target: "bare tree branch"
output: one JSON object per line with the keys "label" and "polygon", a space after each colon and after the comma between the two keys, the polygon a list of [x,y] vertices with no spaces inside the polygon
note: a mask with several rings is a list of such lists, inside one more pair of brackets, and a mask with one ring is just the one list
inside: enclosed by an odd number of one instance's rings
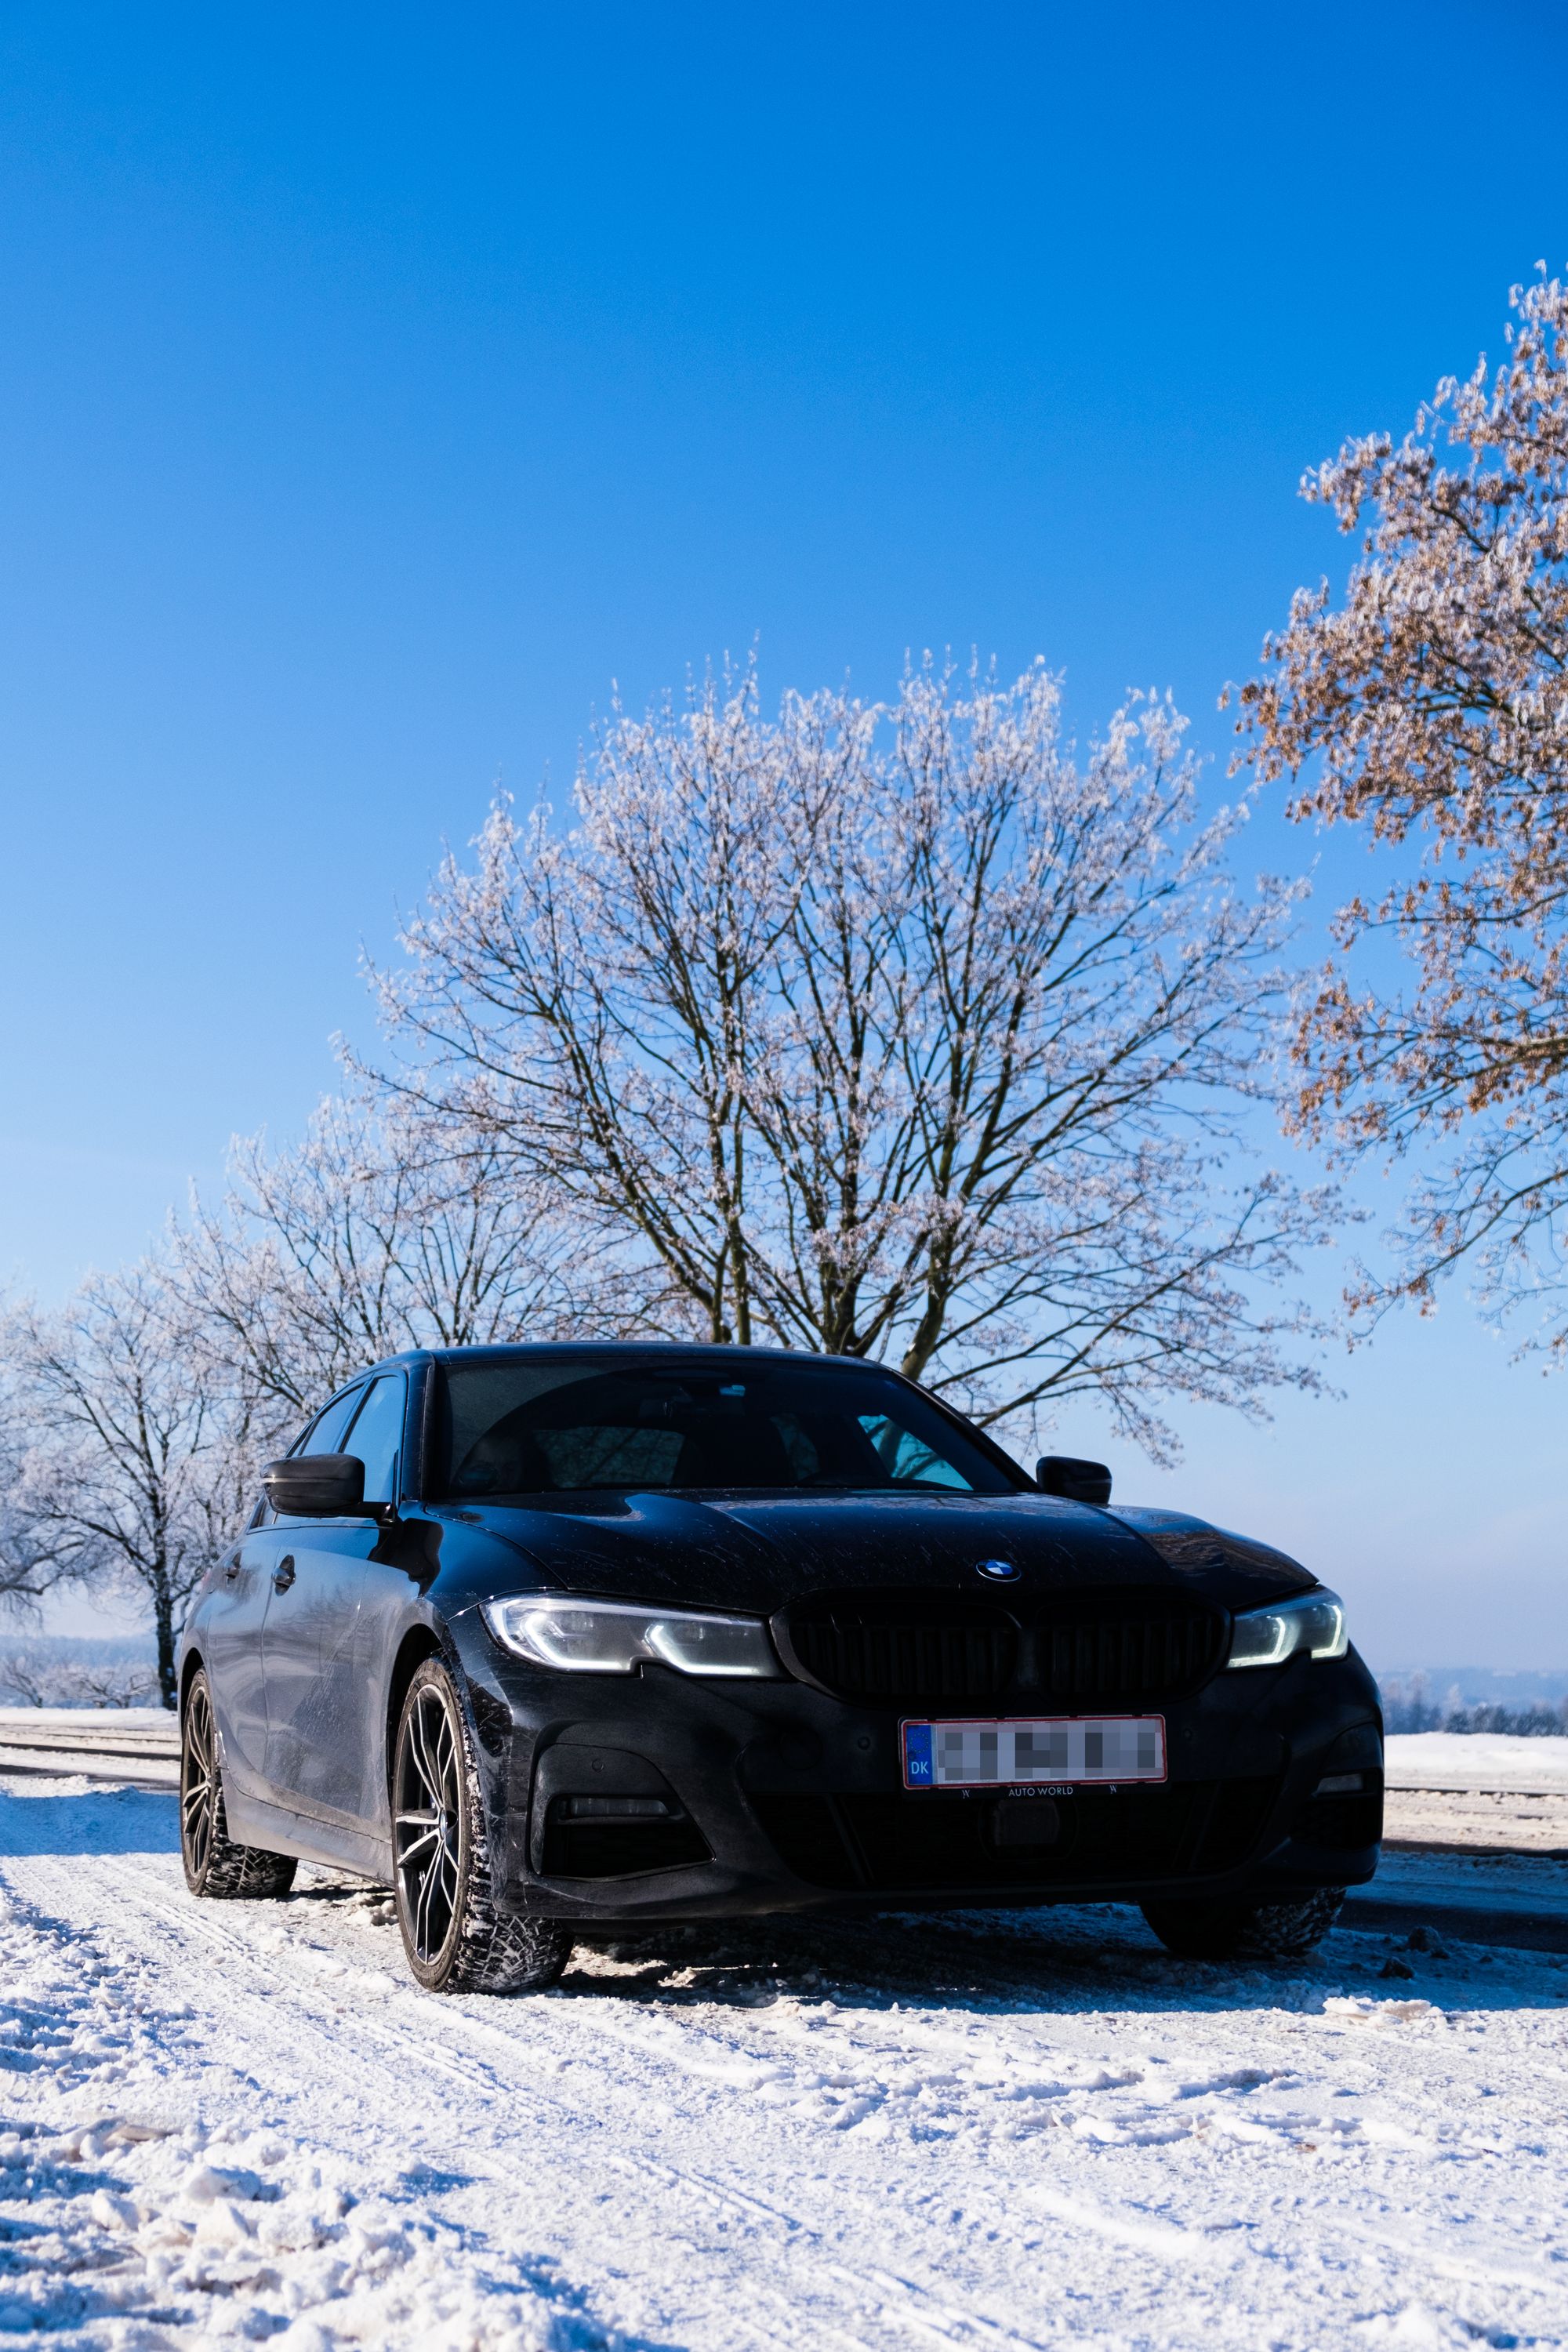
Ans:
{"label": "bare tree branch", "polygon": [[993,1419],[1091,1391],[1146,1444],[1168,1444],[1154,1401],[1183,1394],[1258,1410],[1271,1386],[1315,1379],[1283,1344],[1308,1326],[1301,1308],[1258,1301],[1330,1228],[1331,1201],[1238,1166],[1240,1110],[1261,1094],[1284,984],[1277,964],[1299,892],[1273,882],[1242,892],[1225,871],[1243,813],[1196,823],[1194,766],[1168,703],[1136,698],[1079,764],[1060,740],[1058,682],[1040,665],[1010,687],[975,670],[963,682],[927,661],[887,708],[837,694],[785,697],[776,721],[762,718],[752,674],[706,681],[683,709],[614,719],[579,777],[572,834],[497,803],[468,868],[450,857],[405,936],[407,963],[378,982],[397,1054],[384,1081],[413,1119],[557,1202],[663,1300],[665,1328],[889,1359]]}
{"label": "bare tree branch", "polygon": [[246,1459],[244,1434],[222,1411],[194,1358],[188,1324],[162,1269],[144,1261],[111,1276],[95,1276],[54,1317],[25,1306],[10,1318],[7,1352],[26,1412],[28,1440],[15,1493],[30,1524],[54,1545],[58,1567],[78,1576],[142,1586],[152,1605],[163,1703],[175,1705],[174,1647],[184,1612],[224,1533],[237,1522]]}
{"label": "bare tree branch", "polygon": [[[189,1218],[171,1234],[170,1275],[208,1380],[252,1425],[257,1447],[276,1452],[296,1433],[300,1418],[362,1367],[405,1348],[573,1336],[586,1317],[603,1319],[602,1249],[560,1213],[490,1137],[433,1123],[394,1098],[377,1104],[353,1094],[322,1102],[299,1145],[271,1153],[260,1137],[235,1142],[227,1193],[215,1209],[195,1200]],[[637,1322],[637,1293],[618,1284],[615,1308],[628,1328]]]}

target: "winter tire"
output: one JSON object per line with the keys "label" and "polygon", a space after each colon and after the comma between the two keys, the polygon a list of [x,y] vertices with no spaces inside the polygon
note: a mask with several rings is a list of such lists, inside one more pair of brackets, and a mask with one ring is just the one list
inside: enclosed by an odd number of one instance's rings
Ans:
{"label": "winter tire", "polygon": [[1332,1926],[1345,1897],[1344,1888],[1324,1888],[1298,1902],[1283,1904],[1188,1900],[1147,1904],[1142,1906],[1146,1923],[1171,1951],[1183,1958],[1209,1960],[1289,1960],[1301,1958],[1313,1949]]}
{"label": "winter tire", "polygon": [[418,1667],[403,1705],[395,1755],[393,1794],[395,1906],[408,1962],[419,1984],[435,1992],[504,1992],[543,1989],[560,1977],[571,1952],[570,1937],[553,1922],[527,1919],[500,1910],[494,1898],[489,1835],[472,1739],[453,1677],[444,1664],[433,1657]]}
{"label": "winter tire", "polygon": [[209,1685],[205,1670],[198,1669],[187,1687],[182,1718],[180,1796],[182,1858],[187,1887],[196,1895],[212,1898],[261,1898],[283,1896],[289,1891],[297,1868],[295,1858],[235,1843],[227,1834],[217,1740]]}

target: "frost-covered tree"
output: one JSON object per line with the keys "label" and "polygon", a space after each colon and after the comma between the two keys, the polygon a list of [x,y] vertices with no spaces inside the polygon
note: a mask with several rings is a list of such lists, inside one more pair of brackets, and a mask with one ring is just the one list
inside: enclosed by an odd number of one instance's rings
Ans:
{"label": "frost-covered tree", "polygon": [[[0,1379],[0,1608],[23,1615],[31,1613],[38,1601],[72,1573],[76,1549],[70,1536],[47,1516],[40,1516],[26,1477],[36,1429],[32,1406],[10,1349],[4,1349],[6,1359]],[[6,1322],[0,1322],[0,1348],[4,1348]]]}
{"label": "frost-covered tree", "polygon": [[1337,917],[1338,955],[1304,1002],[1296,1035],[1295,1128],[1353,1158],[1422,1154],[1392,1276],[1363,1276],[1353,1301],[1369,1315],[1402,1297],[1429,1307],[1439,1276],[1468,1259],[1497,1314],[1528,1304],[1536,1315],[1523,1344],[1568,1354],[1568,287],[1545,277],[1511,296],[1518,315],[1502,364],[1442,383],[1403,442],[1377,434],[1349,442],[1302,487],[1362,541],[1342,601],[1325,583],[1294,597],[1288,626],[1265,643],[1268,675],[1240,692],[1247,754],[1263,777],[1294,780],[1293,817],[1356,824],[1394,865],[1381,896],[1354,898]]}
{"label": "frost-covered tree", "polygon": [[228,1192],[216,1210],[196,1204],[157,1258],[88,1282],[58,1315],[26,1305],[12,1311],[4,1336],[7,1381],[0,1407],[0,1595],[33,1596],[64,1575],[148,1594],[164,1703],[174,1704],[174,1649],[186,1605],[206,1567],[242,1528],[255,1500],[260,1464],[294,1436],[305,1414],[355,1370],[405,1346],[563,1336],[592,1313],[595,1328],[625,1328],[636,1314],[636,1287],[618,1284],[612,1311],[596,1295],[594,1250],[573,1243],[539,1196],[500,1168],[484,1139],[456,1139],[395,1100],[377,1106],[353,1096],[321,1105],[299,1145],[273,1153],[258,1138],[235,1145]]}
{"label": "frost-covered tree", "polygon": [[837,693],[785,697],[776,719],[763,717],[750,672],[637,719],[617,711],[577,778],[574,830],[495,804],[470,866],[449,857],[381,991],[397,1052],[390,1082],[414,1114],[473,1141],[489,1167],[563,1206],[663,1299],[664,1327],[721,1340],[769,1340],[891,1360],[993,1420],[1091,1393],[1108,1401],[1123,1429],[1159,1447],[1158,1400],[1184,1395],[1256,1409],[1271,1386],[1312,1378],[1283,1344],[1303,1318],[1265,1295],[1324,1228],[1327,1202],[1241,1162],[1237,1116],[1262,1085],[1293,891],[1237,888],[1226,872],[1238,814],[1199,824],[1182,722],[1163,700],[1135,698],[1079,762],[1061,740],[1058,681],[1039,665],[1010,686],[925,665],[885,708]]}
{"label": "frost-covered tree", "polygon": [[183,1307],[163,1268],[145,1260],[115,1275],[89,1278],[58,1315],[25,1306],[13,1312],[5,1336],[8,1360],[26,1415],[26,1444],[15,1492],[16,1505],[38,1538],[53,1544],[56,1565],[74,1575],[145,1592],[156,1638],[159,1685],[164,1705],[175,1705],[174,1647],[186,1604],[215,1553],[239,1520],[249,1462],[246,1435],[203,1370]]}
{"label": "frost-covered tree", "polygon": [[[298,1144],[271,1151],[261,1136],[235,1142],[227,1191],[216,1209],[199,1202],[173,1237],[172,1273],[207,1376],[241,1403],[263,1451],[278,1451],[309,1411],[363,1366],[405,1348],[571,1336],[587,1314],[603,1319],[595,1256],[500,1156],[491,1138],[451,1131],[394,1097],[375,1102],[361,1092],[322,1101]],[[616,1309],[624,1318],[632,1303],[622,1294]]]}
{"label": "frost-covered tree", "polygon": [[145,1663],[59,1654],[64,1646],[44,1640],[34,1644],[0,1649],[0,1692],[5,1703],[46,1707],[137,1707],[157,1702],[158,1686],[153,1667]]}

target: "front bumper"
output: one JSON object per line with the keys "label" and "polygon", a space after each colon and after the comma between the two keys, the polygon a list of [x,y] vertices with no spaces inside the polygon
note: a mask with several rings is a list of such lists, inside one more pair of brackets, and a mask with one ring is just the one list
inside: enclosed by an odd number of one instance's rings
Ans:
{"label": "front bumper", "polygon": [[[468,1680],[501,1895],[509,1908],[569,1922],[629,1925],[821,1910],[980,1907],[1242,1895],[1283,1902],[1321,1886],[1363,1884],[1375,1872],[1381,1832],[1381,1727],[1375,1685],[1353,1652],[1338,1662],[1296,1657],[1281,1667],[1216,1674],[1194,1696],[1164,1705],[1170,1778],[1163,1785],[1086,1790],[1060,1801],[1061,1832],[1049,1846],[998,1844],[991,1798],[902,1790],[896,1712],[838,1700],[800,1681],[710,1683],[658,1667],[629,1676],[563,1675],[535,1671],[499,1648],[474,1610],[451,1622],[450,1635]],[[1320,1780],[1357,1771],[1366,1785],[1358,1796],[1315,1797]]]}

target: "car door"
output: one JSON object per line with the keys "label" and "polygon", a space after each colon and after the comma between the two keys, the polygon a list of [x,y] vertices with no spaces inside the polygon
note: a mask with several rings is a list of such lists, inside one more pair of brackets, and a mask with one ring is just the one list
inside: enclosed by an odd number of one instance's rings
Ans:
{"label": "car door", "polygon": [[[279,1803],[342,1827],[380,1826],[384,1807],[376,1801],[373,1756],[379,1758],[381,1685],[373,1675],[365,1609],[387,1579],[405,1597],[408,1577],[373,1559],[384,1535],[378,1520],[368,1517],[291,1522],[292,1578],[272,1601],[263,1632],[268,1714],[267,1778]],[[353,1424],[332,1449],[357,1455],[364,1463],[366,1503],[395,1501],[406,1395],[405,1375],[398,1372],[380,1375],[364,1392]]]}
{"label": "car door", "polygon": [[[249,1528],[225,1558],[201,1615],[201,1645],[213,1696],[226,1784],[240,1795],[266,1799],[268,1726],[265,1668],[265,1623],[278,1583],[291,1580],[290,1526],[263,1507]],[[289,1453],[333,1452],[363,1395],[358,1386],[323,1409]]]}
{"label": "car door", "polygon": [[262,1652],[263,1625],[280,1545],[276,1526],[255,1524],[226,1555],[201,1611],[200,1647],[211,1690],[226,1784],[241,1796],[265,1796],[267,1720]]}

